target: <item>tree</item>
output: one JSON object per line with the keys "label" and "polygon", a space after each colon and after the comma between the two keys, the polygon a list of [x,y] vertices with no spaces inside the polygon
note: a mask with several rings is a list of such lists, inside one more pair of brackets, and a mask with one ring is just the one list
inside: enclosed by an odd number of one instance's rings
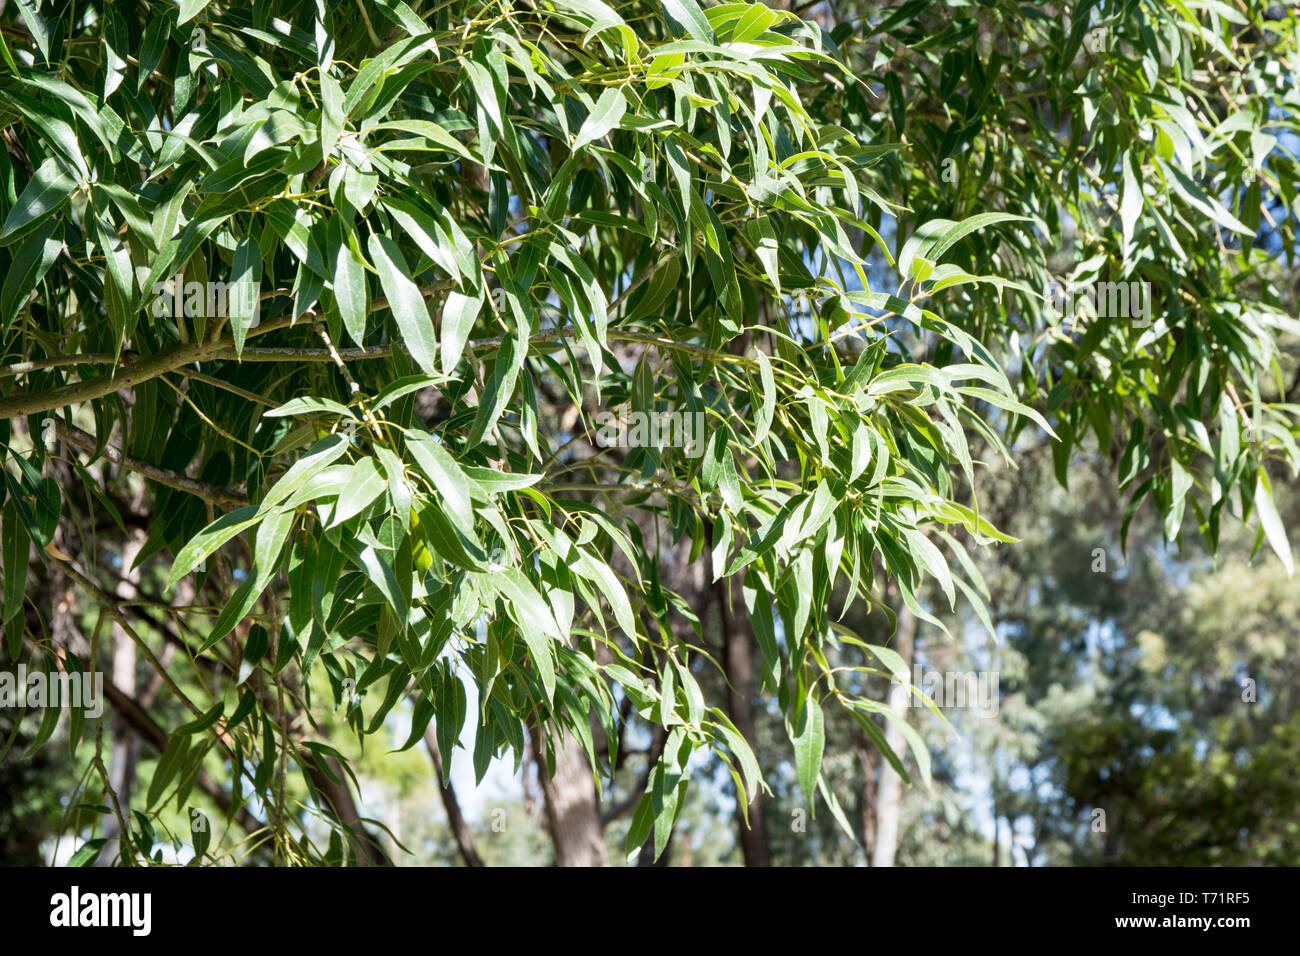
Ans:
{"label": "tree", "polygon": [[[852,633],[840,619],[858,601],[895,622],[885,583],[912,620],[943,627],[926,592],[989,617],[969,548],[1009,540],[979,509],[976,473],[1021,442],[1050,435],[1060,480],[1091,431],[1111,458],[1133,509],[1150,498],[1177,539],[1188,507],[1212,546],[1225,512],[1250,521],[1291,569],[1268,467],[1296,466],[1294,389],[1268,376],[1283,338],[1298,331],[1257,228],[1291,254],[1294,167],[1271,129],[1289,125],[1294,92],[1274,66],[1295,52],[1289,14],[1136,2],[962,7],[910,2],[840,23],[755,4],[553,2],[271,3],[11,5],[4,12],[0,184],[4,608],[7,655],[41,669],[95,671],[125,641],[148,667],[145,689],[108,688],[115,711],[158,755],[143,791],[124,807],[96,744],[92,795],[114,820],[123,860],[155,852],[152,822],[168,825],[196,792],[251,835],[279,861],[383,863],[379,825],[360,817],[350,763],[325,731],[331,704],[360,738],[378,731],[399,704],[412,706],[408,748],[432,739],[444,759],[469,742],[480,777],[498,755],[536,758],[560,862],[601,860],[599,797],[637,731],[651,737],[625,848],[653,860],[669,845],[696,754],[714,754],[734,779],[742,828],[765,785],[753,749],[755,696],[779,708],[803,794],[858,839],[823,769],[827,714],[843,712],[900,773],[904,740],[923,779],[931,761],[916,728],[869,689],[871,676],[911,680],[897,652]],[[1045,296],[1064,262],[1073,290]]]}

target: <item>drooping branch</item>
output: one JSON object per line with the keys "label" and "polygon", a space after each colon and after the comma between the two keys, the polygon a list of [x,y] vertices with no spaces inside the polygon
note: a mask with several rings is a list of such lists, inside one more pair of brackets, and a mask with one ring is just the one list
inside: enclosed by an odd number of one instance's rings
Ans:
{"label": "drooping branch", "polygon": [[127,619],[115,600],[77,568],[70,559],[47,550],[46,554],[68,575],[90,594],[112,620],[118,624],[137,646],[148,663],[183,705],[196,717],[202,716],[203,712],[179,686],[148,645]]}
{"label": "drooping branch", "polygon": [[[167,748],[168,734],[135,700],[110,681],[104,681],[104,693],[115,710],[138,735],[153,746],[160,754]],[[229,816],[233,805],[231,795],[205,770],[200,770],[196,782],[197,787],[208,796],[225,815]],[[244,831],[251,835],[262,832],[267,826],[245,807],[241,806],[234,812],[234,819]]]}

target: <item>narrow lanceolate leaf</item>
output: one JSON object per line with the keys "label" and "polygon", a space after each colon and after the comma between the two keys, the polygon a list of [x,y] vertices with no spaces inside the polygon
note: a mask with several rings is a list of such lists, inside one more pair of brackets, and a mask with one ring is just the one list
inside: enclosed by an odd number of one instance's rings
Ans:
{"label": "narrow lanceolate leaf", "polygon": [[824,716],[816,695],[815,686],[804,703],[793,738],[797,771],[801,787],[811,804],[820,772],[825,743]]}
{"label": "narrow lanceolate leaf", "polygon": [[558,625],[550,608],[530,581],[515,568],[505,568],[491,575],[492,584],[505,599],[507,609],[518,625],[549,699],[554,695],[556,681],[551,641],[566,642],[566,636]]}
{"label": "narrow lanceolate leaf", "polygon": [[616,88],[611,87],[602,94],[591,113],[583,124],[579,131],[572,148],[575,153],[587,144],[601,139],[617,126],[625,113],[627,105],[624,95]]}
{"label": "narrow lanceolate leaf", "polygon": [[683,26],[693,39],[709,43],[715,43],[716,39],[707,19],[696,0],[662,0],[664,8],[671,17]]}
{"label": "narrow lanceolate leaf", "polygon": [[229,540],[257,523],[257,507],[249,506],[229,513],[216,520],[186,544],[177,555],[165,586],[171,588]]}
{"label": "narrow lanceolate leaf", "polygon": [[7,245],[36,227],[67,203],[76,185],[76,180],[64,171],[63,162],[51,156],[37,168],[0,228],[0,245]]}
{"label": "narrow lanceolate leaf", "polygon": [[43,277],[54,263],[63,247],[62,241],[59,237],[58,222],[50,218],[45,224],[31,232],[15,247],[12,261],[0,287],[0,334],[7,334],[10,327]]}
{"label": "narrow lanceolate leaf", "polygon": [[345,117],[343,92],[339,83],[328,71],[323,71],[320,76],[321,107],[320,118],[320,142],[326,155],[332,153],[342,131]]}
{"label": "narrow lanceolate leaf", "polygon": [[18,508],[15,502],[11,501],[5,504],[3,512],[3,526],[0,530],[0,554],[3,558],[4,590],[3,603],[0,607],[0,625],[6,625],[21,612],[26,587],[31,540],[18,514]]}
{"label": "narrow lanceolate leaf", "polygon": [[621,26],[625,23],[613,8],[600,0],[556,0],[556,5],[559,9],[576,14],[586,22],[590,22],[589,36],[613,26]]}
{"label": "narrow lanceolate leaf", "polygon": [[766,354],[760,350],[756,350],[756,358],[759,366],[761,390],[761,401],[755,421],[755,445],[761,444],[768,434],[772,424],[776,398],[776,388],[770,360]]}
{"label": "narrow lanceolate leaf", "polygon": [[23,21],[42,54],[42,58],[48,63],[49,57],[49,30],[45,19],[40,12],[41,0],[16,0],[16,5],[21,13]]}
{"label": "narrow lanceolate leaf", "polygon": [[849,482],[853,481],[864,472],[870,461],[873,444],[870,430],[865,423],[860,423],[854,432],[851,450],[851,467],[849,475]]}
{"label": "narrow lanceolate leaf", "polygon": [[73,854],[66,865],[71,868],[88,867],[95,863],[105,845],[109,842],[107,838],[102,837],[87,841]]}
{"label": "narrow lanceolate leaf", "polygon": [[341,434],[332,434],[324,437],[311,448],[306,455],[297,461],[267,493],[258,510],[259,514],[264,516],[274,510],[278,505],[301,487],[311,478],[339,458],[349,447],[348,439]]}
{"label": "narrow lanceolate leaf", "polygon": [[189,737],[181,734],[174,734],[170,736],[156,767],[146,795],[146,808],[154,806],[166,791],[168,786],[179,772],[190,745]]}
{"label": "narrow lanceolate leaf", "polygon": [[345,406],[331,399],[307,396],[300,398],[294,399],[277,408],[269,410],[263,413],[264,417],[270,418],[303,415],[320,415],[337,416],[356,420],[354,414]]}
{"label": "narrow lanceolate leaf", "polygon": [[1003,212],[990,212],[977,214],[959,222],[941,219],[928,222],[908,239],[899,255],[898,268],[901,275],[910,275],[913,258],[920,256],[936,264],[952,246],[965,237],[988,226],[1004,222],[1026,222],[1033,221],[1029,217]]}
{"label": "narrow lanceolate leaf", "polygon": [[1262,467],[1258,470],[1254,496],[1255,507],[1259,517],[1261,526],[1270,545],[1281,561],[1289,577],[1294,574],[1294,560],[1284,524],[1273,500],[1271,485],[1265,471]]}
{"label": "narrow lanceolate leaf", "polygon": [[406,434],[407,446],[420,469],[429,481],[431,489],[444,501],[444,511],[452,522],[470,537],[473,538],[473,507],[470,496],[468,479],[458,463],[444,446],[430,436],[408,430]]}
{"label": "narrow lanceolate leaf", "polygon": [[333,285],[336,303],[350,338],[359,346],[363,343],[369,302],[365,267],[358,259],[349,242],[341,241],[336,245],[333,267]]}
{"label": "narrow lanceolate leaf", "polygon": [[227,291],[228,314],[237,357],[241,354],[248,331],[255,325],[260,308],[261,253],[258,245],[250,236],[243,236],[237,244],[232,264],[230,285]]}
{"label": "narrow lanceolate leaf", "polygon": [[178,17],[178,23],[183,24],[194,18],[199,13],[212,1],[210,0],[180,0],[180,7]]}
{"label": "narrow lanceolate leaf", "polygon": [[476,446],[496,425],[509,399],[513,395],[525,354],[524,349],[514,338],[507,337],[500,348],[493,371],[486,384],[482,400],[469,437],[470,447]]}
{"label": "narrow lanceolate leaf", "polygon": [[484,302],[481,292],[478,296],[467,296],[455,290],[448,293],[443,307],[440,349],[442,366],[444,373],[450,375],[460,360],[470,333]]}
{"label": "narrow lanceolate leaf", "polygon": [[1135,152],[1122,157],[1121,162],[1122,169],[1121,212],[1121,225],[1124,255],[1127,256],[1132,240],[1136,223],[1143,206],[1143,197],[1139,172],[1136,166],[1138,160]]}
{"label": "narrow lanceolate leaf", "polygon": [[367,247],[380,277],[381,285],[403,341],[412,358],[425,374],[436,375],[435,359],[437,343],[427,307],[418,287],[410,276],[407,264],[399,248],[389,237],[372,232]]}
{"label": "narrow lanceolate leaf", "polygon": [[331,527],[341,524],[360,513],[377,499],[384,491],[386,482],[383,472],[378,468],[374,459],[364,458],[350,468],[350,472],[342,489],[339,493],[333,512],[326,526]]}

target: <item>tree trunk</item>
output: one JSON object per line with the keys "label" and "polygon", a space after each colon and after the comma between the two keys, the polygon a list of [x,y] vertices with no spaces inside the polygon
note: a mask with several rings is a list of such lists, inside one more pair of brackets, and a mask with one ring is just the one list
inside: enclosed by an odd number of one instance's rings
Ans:
{"label": "tree trunk", "polygon": [[580,743],[571,733],[564,731],[558,739],[554,774],[548,772],[546,753],[547,740],[544,732],[534,727],[533,738],[539,776],[542,786],[547,824],[555,851],[556,866],[604,866],[608,863],[595,785],[590,765]]}
{"label": "tree trunk", "polygon": [[[122,712],[114,711],[109,725],[112,743],[109,770],[109,778],[123,817],[129,821],[131,816],[132,793],[139,756],[139,740]],[[137,696],[136,668],[137,656],[134,642],[117,623],[111,625],[111,672],[113,685],[132,698]],[[140,570],[133,565],[147,538],[142,529],[134,529],[121,554],[121,577],[114,591],[118,599],[129,600],[136,598]],[[96,860],[96,866],[112,866],[120,853],[118,818],[114,814],[105,819],[105,836],[110,839]]]}
{"label": "tree trunk", "polygon": [[[880,764],[880,779],[877,793],[875,837],[871,861],[873,866],[889,867],[894,865],[899,837],[899,821],[902,793],[902,780],[890,764],[882,760]],[[905,668],[911,669],[917,622],[913,614],[904,606],[899,608],[896,637],[893,649],[902,657]],[[903,684],[891,684],[888,702],[890,707],[906,719],[910,691]],[[890,720],[885,729],[885,738],[888,745],[901,759],[906,751],[906,740],[900,727],[896,722]]]}
{"label": "tree trunk", "polygon": [[874,749],[869,749],[869,745],[857,747],[858,757],[863,769],[864,779],[860,802],[859,813],[862,846],[865,852],[867,860],[870,861],[876,841],[875,833],[876,823],[876,789],[877,785],[876,768],[876,753]]}
{"label": "tree trunk", "polygon": [[384,853],[378,836],[363,823],[356,801],[348,784],[346,775],[337,759],[331,756],[316,756],[314,761],[306,763],[306,772],[321,799],[344,829],[344,838],[348,844],[357,866],[391,866],[392,862]]}
{"label": "tree trunk", "polygon": [[449,824],[464,862],[470,867],[482,867],[483,863],[476,850],[472,834],[460,808],[459,802],[450,781],[450,774],[448,770],[447,783],[443,784],[444,765],[433,728],[429,727],[424,734],[424,740],[433,762],[437,784]]}
{"label": "tree trunk", "polygon": [[[730,606],[726,579],[721,579],[714,584],[717,603],[721,613],[724,665],[728,682],[729,714],[736,728],[757,755],[757,734],[754,699],[757,688],[752,653],[752,640],[747,620],[734,612]],[[736,816],[744,864],[748,867],[771,867],[771,852],[767,829],[765,806],[758,794],[748,808],[749,825],[747,827],[738,793]]]}

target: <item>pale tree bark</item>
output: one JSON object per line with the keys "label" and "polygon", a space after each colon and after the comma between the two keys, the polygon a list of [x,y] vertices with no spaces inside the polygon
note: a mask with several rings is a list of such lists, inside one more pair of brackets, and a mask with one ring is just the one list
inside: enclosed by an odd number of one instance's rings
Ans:
{"label": "pale tree bark", "polygon": [[[115,710],[109,723],[112,744],[109,766],[109,780],[124,818],[130,819],[132,795],[139,756],[139,739],[124,714]],[[114,686],[128,696],[135,698],[138,694],[136,675],[137,660],[135,643],[116,622],[111,627],[111,679]],[[122,548],[119,581],[112,593],[121,600],[132,600],[138,596],[139,569],[133,566],[147,538],[143,529],[133,529],[131,536]],[[97,858],[96,866],[112,866],[119,854],[119,825],[116,816],[109,815],[105,822],[105,835],[110,839]]]}
{"label": "pale tree bark", "polygon": [[[880,778],[876,795],[874,843],[871,862],[873,866],[894,866],[899,837],[899,822],[902,794],[902,779],[887,761],[881,760],[880,764]],[[904,605],[898,609],[897,628],[893,648],[902,658],[904,665],[910,673],[912,662],[917,622],[916,618]],[[910,692],[906,686],[895,682],[891,687],[887,704],[906,719]],[[906,751],[906,740],[897,722],[889,721],[885,729],[885,739],[890,748],[902,758]]]}
{"label": "pale tree bark", "polygon": [[585,753],[576,737],[567,731],[552,733],[551,738],[556,745],[554,774],[548,772],[547,749],[547,735],[535,727],[532,736],[536,763],[543,793],[547,826],[555,851],[556,866],[604,866],[608,863],[594,777]]}

